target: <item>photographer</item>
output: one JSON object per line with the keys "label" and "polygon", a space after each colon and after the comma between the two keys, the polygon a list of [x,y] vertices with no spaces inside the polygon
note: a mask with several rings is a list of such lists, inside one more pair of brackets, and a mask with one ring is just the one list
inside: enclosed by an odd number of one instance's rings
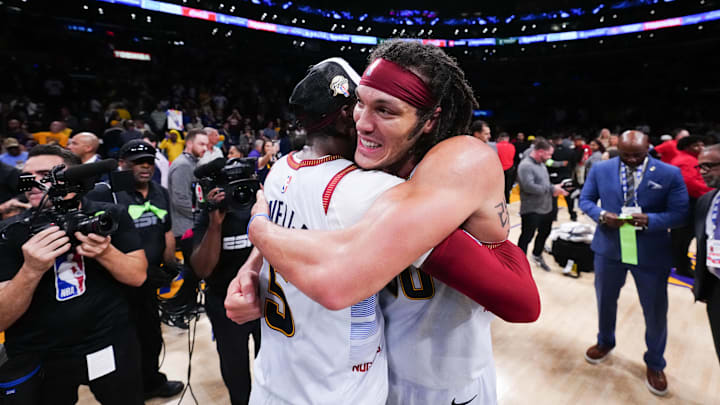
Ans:
{"label": "photographer", "polygon": [[[28,379],[14,387],[14,401],[23,404],[74,404],[77,400],[77,387],[85,383],[102,404],[142,404],[138,342],[128,316],[128,306],[123,285],[138,286],[145,282],[147,262],[131,220],[126,213],[116,206],[85,200],[79,207],[85,215],[91,216],[104,211],[117,223],[117,230],[110,236],[79,233],[67,234],[57,223],[53,210],[77,197],[73,191],[43,206],[44,194],[36,185],[26,195],[33,209],[0,224],[4,237],[0,239],[0,330],[6,330],[6,344],[9,360],[0,371],[0,381],[8,382],[8,370]],[[80,164],[78,159],[68,151],[54,145],[40,145],[32,149],[24,169],[38,181],[48,183],[53,168],[63,164],[69,167]],[[10,232],[8,225],[13,224],[13,229],[32,229],[17,221],[28,218],[34,221],[31,225],[45,225],[34,220],[50,219],[49,226],[27,239],[19,236],[23,232]]]}
{"label": "photographer", "polygon": [[[138,235],[143,242],[143,246],[148,262],[147,279],[141,287],[133,289],[129,292],[131,316],[136,326],[141,349],[142,378],[145,399],[157,397],[171,397],[181,392],[184,386],[181,381],[168,381],[166,375],[159,372],[159,357],[163,343],[156,289],[170,283],[177,273],[175,257],[175,240],[171,228],[172,224],[168,191],[152,180],[156,168],[155,161],[156,149],[151,145],[141,140],[130,140],[119,151],[119,165],[121,170],[131,172],[134,180],[134,190],[115,192],[115,200],[127,211],[134,223]],[[88,198],[99,201],[114,202],[110,190],[88,194]]]}
{"label": "photographer", "polygon": [[[215,335],[223,379],[230,393],[232,405],[248,404],[250,388],[248,337],[252,333],[256,356],[260,346],[259,320],[239,325],[228,319],[224,306],[224,301],[229,284],[237,272],[238,268],[247,260],[252,248],[246,232],[253,200],[244,204],[235,204],[228,188],[222,189],[227,185],[219,184],[212,188],[207,194],[209,204],[205,204],[193,229],[195,246],[191,259],[192,267],[198,277],[204,279],[208,284],[205,307]],[[250,174],[255,167],[249,166]]]}

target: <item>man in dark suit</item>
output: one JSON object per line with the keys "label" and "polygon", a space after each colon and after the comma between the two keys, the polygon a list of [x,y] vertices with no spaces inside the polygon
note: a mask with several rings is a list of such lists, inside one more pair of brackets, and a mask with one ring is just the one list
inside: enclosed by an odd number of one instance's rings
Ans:
{"label": "man in dark suit", "polygon": [[[648,156],[648,138],[640,131],[625,131],[620,139],[618,157],[594,165],[583,188],[580,200],[580,208],[598,223],[591,247],[595,254],[595,284],[599,318],[599,331],[596,344],[587,350],[584,358],[593,365],[603,361],[615,346],[615,328],[618,297],[629,269],[634,278],[645,318],[647,351],[643,357],[647,367],[646,385],[652,393],[664,396],[667,392],[667,382],[663,370],[667,364],[663,356],[667,339],[667,281],[672,261],[670,240],[668,229],[683,225],[688,219],[688,195],[680,170]],[[597,206],[599,199],[603,208]]]}
{"label": "man in dark suit", "polygon": [[695,299],[706,303],[708,316],[717,355],[720,361],[720,256],[720,231],[718,213],[720,206],[720,198],[718,191],[720,184],[720,144],[705,148],[699,157],[698,167],[706,184],[716,189],[702,196],[697,202],[694,221],[694,226],[697,243],[697,259],[695,273],[694,291]]}

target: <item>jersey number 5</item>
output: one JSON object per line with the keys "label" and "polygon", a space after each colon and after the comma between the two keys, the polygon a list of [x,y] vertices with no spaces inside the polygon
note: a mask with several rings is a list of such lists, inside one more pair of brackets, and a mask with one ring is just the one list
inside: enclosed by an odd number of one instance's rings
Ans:
{"label": "jersey number 5", "polygon": [[282,312],[277,302],[269,298],[266,298],[265,305],[265,318],[266,322],[269,327],[282,333],[288,337],[292,337],[295,332],[294,322],[291,311],[282,288],[277,282],[276,273],[273,267],[269,266],[269,275],[268,292],[279,298],[282,302],[283,308]]}

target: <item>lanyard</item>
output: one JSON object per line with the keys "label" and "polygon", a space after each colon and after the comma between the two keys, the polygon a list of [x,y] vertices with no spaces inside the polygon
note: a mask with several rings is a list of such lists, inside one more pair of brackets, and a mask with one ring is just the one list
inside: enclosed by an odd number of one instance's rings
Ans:
{"label": "lanyard", "polygon": [[[644,171],[646,167],[647,163],[647,159],[640,165],[636,168],[634,173],[631,175],[635,176],[634,181],[633,199],[636,207],[639,205],[637,191],[640,184],[644,176]],[[628,186],[627,177],[627,169],[625,164],[621,162],[620,165],[620,173],[623,195],[623,200],[627,195]]]}
{"label": "lanyard", "polygon": [[714,198],[714,203],[711,212],[711,221],[712,229],[709,235],[711,239],[715,239],[715,233],[717,226],[716,220],[717,220],[718,213],[720,210],[720,199],[720,195],[716,195]]}

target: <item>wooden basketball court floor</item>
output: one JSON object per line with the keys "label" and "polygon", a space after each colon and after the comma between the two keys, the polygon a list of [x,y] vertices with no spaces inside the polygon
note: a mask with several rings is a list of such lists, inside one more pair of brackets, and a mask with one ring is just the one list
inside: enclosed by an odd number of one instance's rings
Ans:
{"label": "wooden basketball court floor", "polygon": [[[669,393],[664,399],[651,394],[645,386],[645,365],[642,359],[645,350],[643,317],[633,279],[629,275],[618,302],[617,327],[617,346],[607,361],[599,365],[589,365],[583,358],[584,351],[596,341],[597,317],[592,273],[583,273],[580,279],[565,277],[550,255],[545,254],[545,260],[552,268],[552,272],[546,272],[532,264],[533,272],[542,300],[542,312],[539,320],[531,324],[510,324],[496,318],[492,325],[494,351],[497,373],[498,402],[502,405],[625,404],[720,404],[720,365],[715,354],[704,304],[694,302],[690,289],[669,284],[668,339],[666,353]],[[198,324],[196,342],[192,362],[191,386],[200,405],[229,404],[229,397],[221,379],[217,354],[207,318],[203,316]],[[162,326],[167,349],[161,369],[172,379],[187,381],[188,352],[187,331]],[[520,232],[519,202],[510,205],[513,226],[510,239],[516,243]],[[88,389],[82,387],[79,405],[96,403]],[[178,404],[179,397],[147,401],[151,405]],[[560,222],[569,220],[566,209],[560,208]],[[194,404],[193,400],[187,392],[181,404]],[[580,221],[591,222],[588,218],[580,214]]]}

